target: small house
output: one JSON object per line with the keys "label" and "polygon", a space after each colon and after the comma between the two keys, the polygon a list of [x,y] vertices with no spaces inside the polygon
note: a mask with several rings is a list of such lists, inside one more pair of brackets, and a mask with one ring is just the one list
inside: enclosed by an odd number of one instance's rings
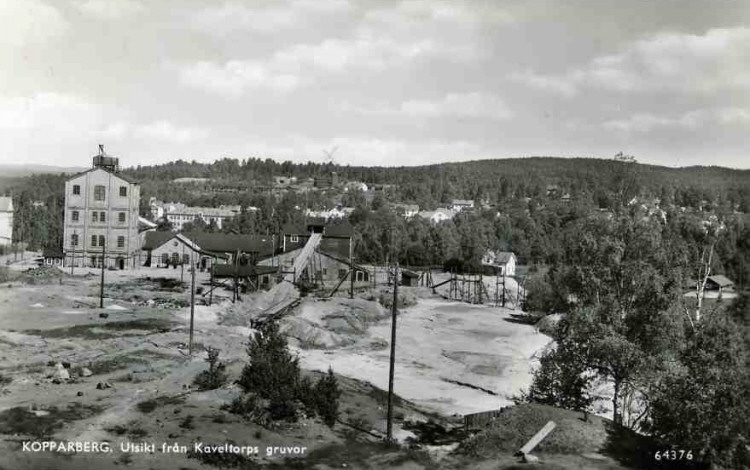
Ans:
{"label": "small house", "polygon": [[726,277],[722,275],[714,275],[708,277],[706,281],[705,289],[709,291],[718,291],[720,294],[724,292],[731,291],[734,289],[734,284],[731,280]]}
{"label": "small house", "polygon": [[63,266],[64,255],[61,248],[45,247],[43,251],[43,255],[44,265],[49,266]]}
{"label": "small house", "polygon": [[488,266],[496,268],[498,275],[511,276],[511,277],[515,275],[515,271],[517,260],[515,254],[511,252],[488,250],[483,256],[481,261],[483,266]]}
{"label": "small house", "polygon": [[401,285],[408,287],[417,287],[418,285],[420,274],[411,270],[403,269],[401,272]]}

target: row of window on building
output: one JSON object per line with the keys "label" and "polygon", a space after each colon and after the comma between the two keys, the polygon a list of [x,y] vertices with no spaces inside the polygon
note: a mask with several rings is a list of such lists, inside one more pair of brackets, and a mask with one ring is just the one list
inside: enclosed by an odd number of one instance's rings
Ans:
{"label": "row of window on building", "polygon": [[[94,188],[94,200],[99,201],[106,201],[106,186],[102,185],[95,185]],[[119,197],[127,197],[127,186],[119,186]],[[73,185],[73,195],[81,195],[81,185]]]}
{"label": "row of window on building", "polygon": [[[105,235],[91,235],[91,242],[90,246],[95,247],[105,247]],[[71,234],[71,246],[79,246],[79,234]],[[117,248],[124,248],[125,244],[125,236],[117,236]]]}
{"label": "row of window on building", "polygon": [[[91,214],[91,223],[106,223],[106,212],[102,211],[93,211]],[[118,212],[117,215],[118,219],[118,223],[122,224],[126,223],[127,212]],[[80,218],[80,211],[71,211],[71,222],[79,222]]]}

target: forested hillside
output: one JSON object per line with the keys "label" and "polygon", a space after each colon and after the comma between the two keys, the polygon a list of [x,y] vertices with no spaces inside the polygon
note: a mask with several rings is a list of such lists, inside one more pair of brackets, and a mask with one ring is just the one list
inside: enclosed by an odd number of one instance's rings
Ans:
{"label": "forested hillside", "polygon": [[[304,208],[329,208],[338,203],[358,208],[350,219],[355,228],[355,255],[360,262],[382,262],[396,258],[408,265],[440,265],[449,262],[472,269],[487,248],[513,250],[524,264],[551,264],[560,258],[567,239],[583,219],[627,212],[636,217],[659,217],[681,237],[690,237],[691,228],[713,214],[728,228],[717,244],[713,268],[743,284],[748,277],[750,235],[743,214],[750,212],[750,171],[713,167],[670,168],[638,164],[628,160],[565,159],[544,157],[536,158],[478,161],[403,168],[357,167],[313,163],[301,164],[255,159],[242,160],[222,159],[210,164],[178,161],[162,165],[124,169],[124,173],[142,183],[141,213],[147,215],[149,197],[201,206],[232,204],[257,207],[257,211],[245,212],[224,228],[241,233],[277,233],[286,222],[302,222]],[[13,195],[16,209],[15,237],[36,248],[61,245],[65,175],[35,175],[27,178],[3,179],[2,191]],[[343,181],[362,181],[371,186],[387,187],[368,202],[361,192],[344,193],[340,190],[302,191],[272,189],[273,176],[296,176],[299,181],[325,174],[335,170]],[[418,217],[407,220],[396,215],[389,205],[397,202],[416,203],[424,210],[443,206],[451,198],[474,199],[481,208],[435,226]],[[171,181],[183,177],[209,178],[197,184],[179,184]],[[232,191],[215,191],[228,187]]]}

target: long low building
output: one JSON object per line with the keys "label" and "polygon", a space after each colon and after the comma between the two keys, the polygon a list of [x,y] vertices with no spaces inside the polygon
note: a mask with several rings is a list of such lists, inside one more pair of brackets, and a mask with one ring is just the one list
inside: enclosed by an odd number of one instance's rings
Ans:
{"label": "long low building", "polygon": [[183,264],[188,265],[195,261],[200,269],[209,269],[214,261],[220,264],[227,263],[232,264],[239,254],[241,263],[255,265],[259,260],[270,257],[274,252],[274,242],[273,237],[256,235],[241,235],[221,233],[175,233],[168,231],[153,231],[146,234],[143,246],[145,265],[154,268],[176,267]]}

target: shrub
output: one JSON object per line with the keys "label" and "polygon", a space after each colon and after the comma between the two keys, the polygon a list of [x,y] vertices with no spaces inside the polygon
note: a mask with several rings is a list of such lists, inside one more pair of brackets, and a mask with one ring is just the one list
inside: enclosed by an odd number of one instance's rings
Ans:
{"label": "shrub", "polygon": [[226,365],[220,362],[219,359],[220,350],[209,346],[207,350],[207,358],[206,360],[209,364],[209,369],[201,372],[195,377],[194,384],[201,390],[211,390],[216,389],[224,385],[227,382]]}
{"label": "shrub", "polygon": [[269,401],[274,410],[273,416],[283,416],[293,406],[293,402],[297,395],[297,386],[300,374],[299,359],[291,354],[288,349],[286,338],[280,333],[277,324],[269,323],[262,327],[260,331],[251,336],[247,351],[251,361],[244,367],[240,378],[238,382],[245,392],[252,392]]}
{"label": "shrub", "polygon": [[317,397],[317,410],[324,423],[330,427],[333,427],[339,415],[339,398],[341,394],[338,385],[337,380],[333,372],[332,368],[329,367],[327,374],[320,378],[315,388],[315,393]]}
{"label": "shrub", "polygon": [[312,381],[309,377],[305,376],[298,382],[297,393],[297,398],[303,405],[307,416],[312,418],[317,415],[318,402],[316,392]]}

